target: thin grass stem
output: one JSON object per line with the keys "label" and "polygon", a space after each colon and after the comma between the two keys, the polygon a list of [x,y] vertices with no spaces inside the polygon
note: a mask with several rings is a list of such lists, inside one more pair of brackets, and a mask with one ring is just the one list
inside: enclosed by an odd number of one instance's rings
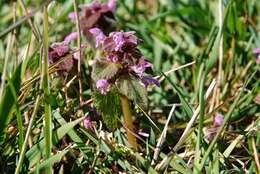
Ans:
{"label": "thin grass stem", "polygon": [[[45,5],[44,8],[43,33],[43,48],[42,67],[42,89],[43,87],[45,101],[44,112],[45,120],[44,125],[45,125],[44,129],[45,137],[46,155],[46,159],[50,158],[51,157],[52,147],[52,124],[51,107],[48,101],[48,99],[50,95],[49,78],[48,69],[48,18],[47,5]],[[51,164],[49,164],[46,169],[46,173],[49,174],[53,173],[52,172],[52,168]]]}

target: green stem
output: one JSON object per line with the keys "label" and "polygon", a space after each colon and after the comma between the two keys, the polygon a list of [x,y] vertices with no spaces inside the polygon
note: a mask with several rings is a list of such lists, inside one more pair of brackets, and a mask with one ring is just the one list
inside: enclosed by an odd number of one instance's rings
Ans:
{"label": "green stem", "polygon": [[40,99],[40,95],[38,95],[36,99],[35,106],[29,123],[25,137],[25,139],[22,146],[18,162],[15,172],[15,174],[18,174],[19,173],[22,166],[25,155],[25,152],[28,144],[28,140],[31,132],[34,120],[39,107],[40,101],[39,103]]}
{"label": "green stem", "polygon": [[203,74],[204,68],[204,64],[202,64],[200,68],[200,74],[198,79],[200,79],[199,90],[199,105],[200,109],[199,124],[198,133],[197,137],[196,148],[194,164],[195,164],[193,169],[193,173],[200,173],[197,170],[197,168],[199,165],[201,154],[201,142],[203,138],[202,133],[203,135],[203,130],[202,132],[204,120],[205,108],[204,87],[205,77],[205,76],[204,72]]}
{"label": "green stem", "polygon": [[121,99],[121,103],[124,117],[126,129],[128,142],[129,142],[132,147],[136,150],[137,150],[137,143],[136,138],[133,133],[134,127],[133,129],[133,125],[132,114],[131,113],[129,100],[124,96],[121,96],[120,99]]}
{"label": "green stem", "polygon": [[[51,107],[49,103],[48,104],[48,99],[50,95],[49,83],[48,70],[48,18],[47,5],[45,5],[44,8],[43,34],[43,50],[42,69],[42,85],[44,93],[45,103],[45,108],[44,106],[45,111],[45,115],[44,113],[45,119],[45,125],[44,129],[45,137],[46,155],[46,159],[50,158],[51,157],[52,147],[52,131],[51,127],[52,123],[51,112]],[[51,163],[46,169],[46,173],[51,174],[52,172],[52,168]]]}

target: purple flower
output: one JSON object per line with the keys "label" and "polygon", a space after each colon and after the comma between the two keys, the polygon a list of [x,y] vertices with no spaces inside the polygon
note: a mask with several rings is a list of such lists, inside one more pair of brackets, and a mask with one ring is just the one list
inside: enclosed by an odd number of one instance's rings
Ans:
{"label": "purple flower", "polygon": [[[107,39],[109,41],[106,43],[110,43],[109,46],[111,46],[113,47],[108,50],[110,50],[122,52],[125,50],[131,50],[136,47],[138,43],[138,39],[137,38],[134,34],[134,32],[112,32]],[[114,42],[112,43],[111,44],[111,39]],[[126,49],[122,50],[124,49],[122,48],[128,48]]]}
{"label": "purple flower", "polygon": [[[70,49],[68,45],[64,43],[55,43],[50,46],[48,54],[49,63],[52,64],[53,64],[58,61],[67,54],[69,53]],[[67,58],[67,59],[58,64],[57,68],[61,71],[69,72],[72,68],[73,66],[73,56],[70,57],[72,58]]]}
{"label": "purple flower", "polygon": [[105,79],[101,79],[97,81],[96,84],[97,89],[102,93],[100,94],[106,95],[109,90],[109,86],[110,86],[107,80]]}
{"label": "purple flower", "polygon": [[122,32],[113,32],[112,35],[113,41],[114,39],[115,46],[114,50],[117,51],[123,51],[121,49],[123,46],[125,42],[124,36]]}
{"label": "purple flower", "polygon": [[[97,27],[101,28],[103,32],[108,33],[112,30],[114,22],[114,17],[113,13],[116,7],[116,2],[111,0],[106,4],[102,4],[98,1],[94,1],[93,3],[80,6],[81,10],[79,14],[79,19],[80,27],[83,33],[87,40],[93,39],[88,36],[90,35],[89,30],[90,28]],[[75,13],[71,13],[70,12],[69,17],[74,23],[75,21]]]}
{"label": "purple flower", "polygon": [[220,127],[223,123],[224,119],[224,116],[223,115],[218,113],[219,114],[216,114],[215,118],[214,116],[214,121],[213,125],[216,127]]}
{"label": "purple flower", "polygon": [[76,13],[75,12],[71,12],[71,14],[70,12],[68,16],[71,21],[75,21],[76,19]]}
{"label": "purple flower", "polygon": [[54,43],[56,44],[52,44],[50,47],[48,54],[49,63],[51,64],[57,61],[57,59],[60,59],[58,58],[64,56],[69,52],[69,48],[68,45],[67,45],[63,43]]}
{"label": "purple flower", "polygon": [[145,87],[146,89],[149,85],[154,84],[158,87],[160,87],[160,85],[159,81],[151,77],[143,77],[141,80]]}
{"label": "purple flower", "polygon": [[88,31],[92,34],[93,34],[96,40],[96,47],[98,47],[103,43],[106,36],[104,34],[99,28],[93,28]]}
{"label": "purple flower", "polygon": [[64,42],[66,44],[68,44],[73,41],[77,39],[78,35],[77,32],[72,32],[74,33],[71,33],[65,37]]}
{"label": "purple flower", "polygon": [[131,68],[138,76],[142,78],[146,69],[153,66],[152,65],[152,64],[147,61],[146,60],[142,58],[142,59],[139,60],[139,64],[132,66]]}
{"label": "purple flower", "polygon": [[109,0],[107,4],[108,7],[113,13],[116,9],[116,0]]}
{"label": "purple flower", "polygon": [[87,117],[83,120],[84,127],[87,129],[89,129],[93,130],[93,127],[91,119],[89,116],[85,116]]}

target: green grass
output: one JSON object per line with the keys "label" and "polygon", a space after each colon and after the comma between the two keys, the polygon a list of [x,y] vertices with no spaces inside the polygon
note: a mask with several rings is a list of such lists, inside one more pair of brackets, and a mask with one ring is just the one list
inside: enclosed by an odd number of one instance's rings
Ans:
{"label": "green grass", "polygon": [[[99,74],[92,74],[95,51],[82,35],[79,39],[70,44],[74,51],[63,57],[56,65],[65,62],[75,51],[80,49],[82,57],[73,71],[66,76],[62,76],[55,66],[48,64],[49,45],[62,41],[70,32],[80,32],[79,24],[71,22],[68,18],[68,13],[79,10],[76,5],[91,2],[86,0],[68,1],[60,0],[48,2],[20,0],[16,2],[0,2],[0,110],[0,173],[120,173],[215,173],[260,173],[260,147],[260,108],[256,98],[260,96],[260,65],[256,63],[256,56],[252,51],[260,45],[260,0],[223,0],[223,13],[219,15],[219,0],[142,0],[117,0],[117,8],[115,12],[115,30],[134,31],[142,41],[139,48],[143,54],[153,65],[153,76],[160,80],[160,87],[152,86],[147,89],[149,106],[145,111],[141,105],[130,102],[134,122],[132,130],[128,130],[124,122],[122,112],[115,106],[120,106],[120,102],[115,104],[113,97],[108,101],[99,101],[112,107],[100,105],[110,117],[106,120],[92,113],[91,107],[97,103],[91,101],[97,95],[92,91],[94,86],[92,78]],[[139,91],[126,88],[122,90],[140,103],[147,103],[144,94],[139,98],[135,97]],[[224,120],[221,126],[213,130],[214,116],[219,113],[224,115]],[[138,145],[138,151],[131,147],[126,133],[135,135]],[[83,122],[85,115],[91,116],[94,129],[85,129]],[[117,126],[112,125],[113,129],[107,126],[107,122],[117,122]],[[214,137],[208,138],[209,130],[214,131]],[[138,83],[131,88],[142,90]],[[143,136],[137,132],[146,132],[150,137]],[[107,67],[106,72],[110,72],[111,67]]]}

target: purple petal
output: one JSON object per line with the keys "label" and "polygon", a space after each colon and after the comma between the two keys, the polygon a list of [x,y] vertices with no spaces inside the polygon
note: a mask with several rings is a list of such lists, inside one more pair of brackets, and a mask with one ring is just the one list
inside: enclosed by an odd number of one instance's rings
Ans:
{"label": "purple petal", "polygon": [[77,39],[78,35],[77,32],[72,32],[74,33],[71,33],[65,37],[64,42],[66,44],[68,44],[73,41]]}
{"label": "purple petal", "polygon": [[255,48],[253,52],[256,54],[260,54],[260,48],[256,48],[256,50]]}
{"label": "purple petal", "polygon": [[96,47],[99,47],[104,41],[106,37],[102,31],[98,28],[93,28],[88,31],[92,34],[93,34],[96,40]]}
{"label": "purple petal", "polygon": [[68,14],[68,16],[71,21],[75,21],[76,19],[76,13],[74,12],[72,12]]}
{"label": "purple petal", "polygon": [[55,58],[59,56],[57,55],[56,51],[49,51],[48,54],[48,59],[50,64],[53,64]]}
{"label": "purple petal", "polygon": [[139,62],[139,64],[131,67],[131,68],[138,76],[142,78],[146,69],[147,68],[152,67],[152,64],[147,61],[146,60],[142,58]]}
{"label": "purple petal", "polygon": [[112,35],[112,37],[115,43],[115,46],[114,50],[117,51],[123,51],[121,49],[123,46],[125,42],[125,41],[124,37],[123,32],[113,32]]}
{"label": "purple petal", "polygon": [[107,80],[105,79],[101,79],[97,81],[96,84],[97,89],[99,90],[101,94],[106,95],[109,90],[109,86],[110,86]]}
{"label": "purple petal", "polygon": [[116,8],[116,0],[109,0],[107,4],[108,7],[110,11],[115,12]]}
{"label": "purple petal", "polygon": [[143,77],[141,80],[145,87],[146,89],[149,85],[154,84],[158,87],[160,87],[160,85],[159,81],[151,77]]}
{"label": "purple petal", "polygon": [[84,127],[87,129],[91,129],[92,131],[93,127],[92,122],[90,117],[88,115],[83,121]]}
{"label": "purple petal", "polygon": [[218,113],[218,115],[217,113],[215,117],[214,118],[214,123],[213,123],[215,127],[218,127],[222,125],[224,120],[224,116],[223,115]]}
{"label": "purple petal", "polygon": [[80,58],[80,52],[78,51],[74,53],[73,56],[74,59],[79,60]]}

